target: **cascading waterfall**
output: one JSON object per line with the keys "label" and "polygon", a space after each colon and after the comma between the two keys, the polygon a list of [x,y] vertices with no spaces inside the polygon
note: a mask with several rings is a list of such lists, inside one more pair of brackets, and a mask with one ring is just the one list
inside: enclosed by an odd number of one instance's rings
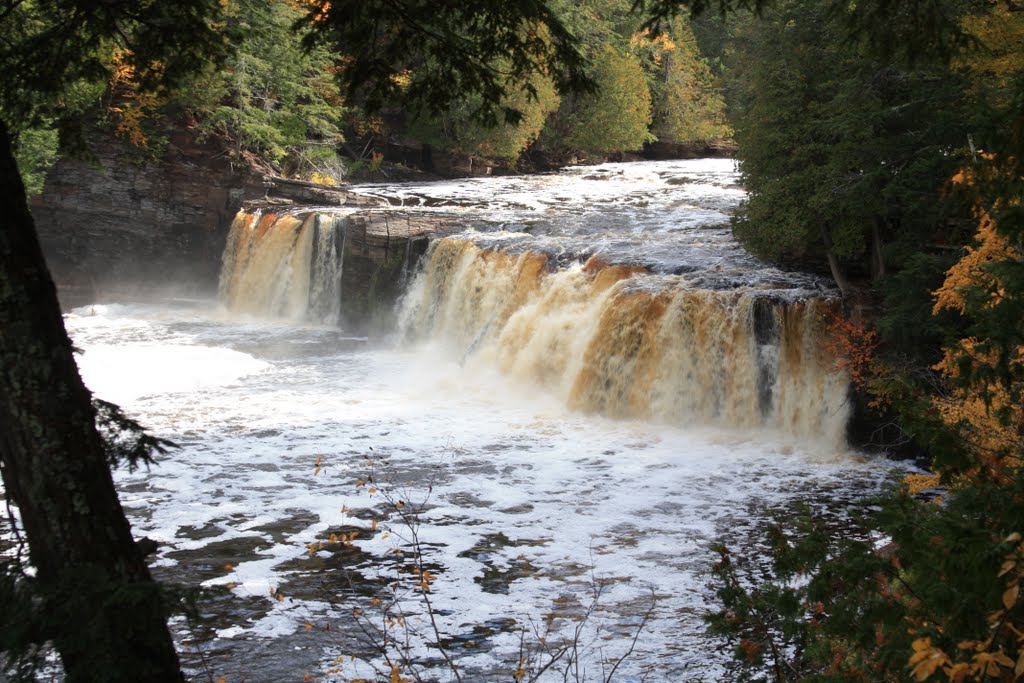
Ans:
{"label": "cascading waterfall", "polygon": [[224,254],[219,290],[221,299],[231,311],[295,320],[305,320],[331,325],[338,324],[340,315],[341,287],[347,230],[345,213],[318,212],[301,215],[256,211],[239,213],[233,221]]}
{"label": "cascading waterfall", "polygon": [[826,333],[824,320],[837,303],[829,299],[803,298],[791,290],[747,288],[712,290],[692,287],[683,276],[646,274],[643,268],[609,265],[594,257],[584,264],[552,269],[548,255],[529,251],[514,253],[483,248],[466,239],[448,238],[435,242],[426,257],[426,265],[409,288],[399,320],[404,338],[433,340],[460,351],[463,361],[495,366],[514,379],[551,390],[576,409],[612,416],[649,419],[679,424],[715,424],[744,428],[767,426],[805,438],[816,438],[837,446],[842,443],[847,415],[847,381],[818,350],[818,342]]}
{"label": "cascading waterfall", "polygon": [[[497,368],[509,378],[556,396],[572,409],[620,418],[633,418],[677,424],[713,424],[735,428],[771,428],[806,439],[813,438],[841,447],[847,419],[847,379],[817,350],[828,329],[825,320],[838,304],[816,290],[812,278],[776,272],[750,259],[716,231],[692,230],[663,234],[649,228],[641,239],[631,233],[602,233],[606,244],[658,248],[661,260],[645,260],[642,251],[585,259],[593,251],[584,235],[538,235],[492,231],[434,240],[415,275],[409,278],[411,242],[406,235],[399,268],[380,270],[406,291],[398,310],[400,337],[405,340],[435,342],[471,368]],[[334,325],[341,319],[343,267],[347,249],[365,258],[366,232],[349,234],[357,226],[349,211],[319,210],[242,212],[235,218],[226,248],[220,287],[222,300],[231,311]],[[381,285],[375,272],[354,268],[347,275],[350,288],[366,280],[368,289]],[[385,217],[378,265],[390,259],[391,229]],[[656,267],[620,264],[640,261],[661,264]],[[664,261],[665,254],[677,254],[681,262]]]}

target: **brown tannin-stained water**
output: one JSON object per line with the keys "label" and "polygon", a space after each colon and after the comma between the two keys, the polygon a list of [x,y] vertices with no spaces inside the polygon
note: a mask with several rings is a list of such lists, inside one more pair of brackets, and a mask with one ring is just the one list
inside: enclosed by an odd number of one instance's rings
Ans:
{"label": "brown tannin-stained water", "polygon": [[[240,214],[229,240],[219,302],[97,303],[67,315],[87,384],[102,398],[118,402],[154,432],[183,446],[149,472],[119,473],[119,484],[136,532],[161,542],[155,568],[161,577],[211,589],[198,624],[175,623],[192,676],[227,676],[228,681],[345,680],[388,670],[366,627],[393,629],[427,680],[452,680],[436,641],[471,681],[508,680],[519,666],[522,647],[543,664],[545,647],[575,639],[581,680],[602,680],[643,629],[614,680],[713,681],[728,679],[728,655],[704,634],[702,615],[712,604],[709,544],[719,539],[755,557],[765,550],[761,530],[775,510],[792,511],[802,504],[841,523],[856,500],[877,490],[892,468],[844,447],[847,383],[820,350],[835,293],[815,277],[780,272],[747,255],[729,236],[727,216],[742,197],[730,160],[610,164],[544,176],[360,188],[400,207],[456,213],[467,231],[434,241],[409,277],[394,336],[383,340],[353,336],[337,326],[346,220],[344,211]],[[418,551],[437,632],[411,572]],[[396,584],[400,592],[389,623],[380,612]],[[548,670],[542,680],[563,680],[566,658]]]}

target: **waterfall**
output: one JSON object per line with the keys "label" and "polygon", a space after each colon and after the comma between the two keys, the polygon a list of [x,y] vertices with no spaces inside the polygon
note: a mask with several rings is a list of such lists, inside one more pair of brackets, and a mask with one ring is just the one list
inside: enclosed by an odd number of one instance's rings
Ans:
{"label": "waterfall", "polygon": [[[847,380],[818,349],[837,302],[784,281],[754,277],[705,278],[708,272],[676,275],[649,273],[643,266],[610,264],[594,256],[584,263],[559,263],[555,257],[499,236],[488,240],[498,247],[486,248],[467,238],[435,239],[407,287],[398,312],[400,336],[408,341],[429,340],[449,350],[466,366],[496,368],[510,379],[559,397],[569,408],[620,418],[635,418],[679,425],[713,424],[737,428],[771,428],[803,438],[819,438],[833,445],[842,445],[847,417]],[[348,214],[328,211],[282,212],[257,211],[236,216],[225,251],[220,287],[222,300],[231,311],[336,325],[341,318],[343,265],[350,231]],[[411,250],[407,241],[402,266],[387,277],[404,280]],[[379,276],[355,269],[349,277],[351,285]]]}
{"label": "waterfall", "polygon": [[847,380],[819,350],[819,341],[826,333],[826,318],[837,304],[834,300],[803,296],[799,291],[750,287],[718,290],[693,287],[684,276],[647,274],[641,267],[614,266],[592,257],[588,262],[558,269],[547,255],[530,251],[515,253],[483,248],[466,239],[448,238],[435,242],[425,257],[425,265],[411,284],[400,311],[400,331],[404,338],[435,341],[455,350],[464,362],[496,367],[512,379],[556,393],[572,408],[617,417],[640,418],[678,424],[713,424],[744,428],[768,427],[805,438],[819,438],[834,446],[843,443],[847,412]]}
{"label": "waterfall", "polygon": [[341,306],[343,264],[347,234],[345,213],[312,212],[301,215],[256,211],[238,213],[233,221],[224,254],[219,288],[221,300],[231,311],[250,314],[335,325],[339,322]]}

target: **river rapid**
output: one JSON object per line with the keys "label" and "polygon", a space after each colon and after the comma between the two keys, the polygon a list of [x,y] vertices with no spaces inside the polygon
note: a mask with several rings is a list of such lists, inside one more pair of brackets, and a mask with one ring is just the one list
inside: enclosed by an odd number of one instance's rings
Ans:
{"label": "river rapid", "polygon": [[[764,525],[804,504],[838,525],[892,474],[889,463],[849,451],[842,442],[845,380],[812,359],[816,333],[792,322],[829,298],[828,286],[811,277],[779,273],[745,254],[728,234],[727,218],[743,196],[730,160],[603,165],[545,176],[359,188],[394,204],[461,214],[470,231],[432,247],[408,287],[394,336],[370,339],[302,315],[284,319],[234,312],[218,300],[97,301],[65,315],[86,384],[101,398],[118,403],[155,433],[182,446],[148,470],[117,473],[118,486],[136,534],[160,543],[153,567],[159,578],[208,588],[197,619],[174,621],[190,676],[235,681],[345,680],[391,673],[379,646],[392,642],[389,657],[413,656],[422,680],[454,680],[444,656],[451,657],[466,681],[509,680],[520,667],[535,672],[568,642],[573,645],[540,680],[604,680],[622,656],[615,681],[728,681],[728,653],[705,634],[702,615],[714,606],[710,544],[721,539],[742,554],[764,556]],[[612,302],[635,302],[644,295],[643,349],[625,363],[622,334],[607,343],[595,341],[620,319]],[[602,284],[584,265],[596,253],[604,263],[643,266]],[[733,317],[733,329],[682,323],[699,308],[701,315]],[[522,274],[535,253],[546,254],[546,265],[524,291]],[[775,336],[755,333],[755,317],[774,314]],[[696,360],[680,360],[679,345],[701,348]],[[747,356],[750,371],[726,370]],[[620,383],[599,373],[629,373]],[[725,334],[729,349],[715,351]]]}

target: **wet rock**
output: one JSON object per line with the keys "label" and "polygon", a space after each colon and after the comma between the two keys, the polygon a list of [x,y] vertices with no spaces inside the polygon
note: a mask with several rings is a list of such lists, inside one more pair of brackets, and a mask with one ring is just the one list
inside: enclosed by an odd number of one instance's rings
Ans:
{"label": "wet rock", "polygon": [[470,630],[441,640],[441,644],[445,650],[452,653],[469,654],[491,651],[490,638],[496,634],[514,632],[518,627],[517,621],[510,618],[499,618],[487,621],[481,624],[473,625]]}
{"label": "wet rock", "polygon": [[277,544],[284,543],[286,539],[299,533],[310,526],[319,522],[319,516],[306,510],[298,509],[289,509],[283,513],[288,516],[270,523],[250,528],[250,530],[268,536]]}
{"label": "wet rock", "polygon": [[179,291],[197,295],[215,289],[228,226],[246,196],[263,195],[260,178],[243,165],[234,165],[212,144],[199,144],[193,136],[183,131],[174,135],[162,158],[141,164],[137,149],[109,138],[89,140],[99,164],[67,157],[60,160],[48,174],[43,193],[32,201],[32,210],[49,267],[57,283],[65,306],[131,286],[156,294],[173,281]]}
{"label": "wet rock", "polygon": [[182,573],[190,578],[189,583],[197,583],[212,578],[222,576],[229,571],[226,567],[261,557],[261,551],[269,549],[273,544],[267,539],[261,536],[244,536],[209,543],[197,549],[179,550],[168,552],[163,556],[180,564]]}
{"label": "wet rock", "polygon": [[[244,628],[250,626],[270,612],[273,603],[268,596],[240,595],[225,586],[215,586],[201,590],[194,599],[194,606],[196,613],[188,625],[188,634],[184,640],[186,654],[190,645],[194,647],[202,643],[207,643],[216,637],[217,632],[224,629],[240,626]],[[160,572],[155,572],[157,578],[161,579]]]}
{"label": "wet rock", "polygon": [[531,513],[534,509],[534,505],[527,503],[522,504],[501,509],[500,512],[504,514],[512,514],[514,515]]}
{"label": "wet rock", "polygon": [[494,505],[493,501],[487,501],[467,492],[460,492],[448,496],[448,501],[452,504],[460,507],[479,508],[485,508]]}
{"label": "wet rock", "polygon": [[538,573],[539,569],[524,557],[508,558],[499,553],[503,549],[524,546],[537,546],[545,544],[547,540],[537,539],[521,539],[513,542],[502,533],[484,535],[479,542],[469,549],[459,554],[459,557],[471,558],[483,564],[482,575],[474,578],[475,582],[487,593],[508,594],[511,584],[516,580],[529,577]]}
{"label": "wet rock", "polygon": [[210,522],[200,527],[189,525],[181,526],[175,534],[176,538],[183,538],[193,540],[200,540],[219,536],[224,533],[224,529],[218,524],[214,522]]}

